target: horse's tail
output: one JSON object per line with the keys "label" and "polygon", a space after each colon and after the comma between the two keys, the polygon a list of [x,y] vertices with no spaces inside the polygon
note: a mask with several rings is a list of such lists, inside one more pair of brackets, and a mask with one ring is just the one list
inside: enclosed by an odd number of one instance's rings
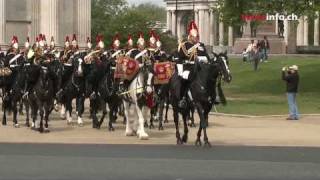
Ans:
{"label": "horse's tail", "polygon": [[218,94],[220,98],[220,102],[224,105],[228,104],[227,103],[226,97],[225,96],[223,92],[223,90],[221,86],[221,81],[219,81],[217,86],[218,92]]}

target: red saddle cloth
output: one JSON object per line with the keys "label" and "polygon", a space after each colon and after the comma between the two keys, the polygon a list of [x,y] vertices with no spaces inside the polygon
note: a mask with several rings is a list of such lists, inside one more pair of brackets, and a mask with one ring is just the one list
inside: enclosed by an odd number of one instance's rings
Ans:
{"label": "red saddle cloth", "polygon": [[168,62],[164,62],[156,63],[154,65],[154,70],[155,74],[154,79],[154,84],[167,84],[174,73],[175,67],[175,63],[167,61]]}
{"label": "red saddle cloth", "polygon": [[136,60],[129,57],[119,57],[117,60],[115,73],[114,74],[114,78],[119,79],[130,80],[138,73],[139,69],[139,62]]}

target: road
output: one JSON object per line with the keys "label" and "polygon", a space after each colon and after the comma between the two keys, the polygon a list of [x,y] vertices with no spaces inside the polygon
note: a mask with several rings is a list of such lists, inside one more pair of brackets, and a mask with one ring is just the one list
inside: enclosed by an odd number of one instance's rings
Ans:
{"label": "road", "polygon": [[87,180],[94,179],[130,179],[145,180],[170,179],[174,180],[213,179],[264,179],[268,180],[281,179],[294,179],[298,180],[315,179],[320,179],[320,163],[319,148],[303,147],[269,147],[247,146],[215,146],[208,148],[189,146],[163,145],[125,145],[65,144],[20,144],[2,143],[0,146],[0,179],[13,179],[18,180],[30,179],[34,180],[39,179],[83,179]]}

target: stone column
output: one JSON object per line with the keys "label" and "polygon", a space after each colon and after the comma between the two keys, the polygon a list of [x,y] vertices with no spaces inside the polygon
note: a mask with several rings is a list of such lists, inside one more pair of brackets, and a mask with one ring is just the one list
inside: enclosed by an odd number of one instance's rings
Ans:
{"label": "stone column", "polygon": [[303,17],[300,17],[298,21],[299,21],[297,28],[297,46],[299,46],[303,45],[303,40],[304,34],[303,36],[304,32],[304,21]]}
{"label": "stone column", "polygon": [[314,46],[319,46],[319,13],[317,10],[316,15],[316,17],[314,21]]}
{"label": "stone column", "polygon": [[288,45],[288,39],[289,25],[288,20],[284,20],[284,35],[283,33],[284,37],[284,40],[286,45]]}
{"label": "stone column", "polygon": [[307,16],[304,16],[304,22],[303,27],[304,31],[303,29],[304,33],[303,40],[303,44],[304,46],[308,46],[309,43],[308,38],[308,20]]}
{"label": "stone column", "polygon": [[182,30],[181,24],[182,14],[179,13],[177,16],[177,36],[178,40],[182,40],[182,34],[181,30]]}
{"label": "stone column", "polygon": [[205,19],[204,21],[204,12],[201,8],[201,10],[199,10],[199,14],[198,25],[199,31],[200,41],[203,42],[204,40],[204,30],[203,32],[204,23]]}
{"label": "stone column", "polygon": [[198,27],[199,23],[199,10],[195,10],[194,14],[195,12],[194,17],[195,19],[194,20]]}
{"label": "stone column", "polygon": [[77,7],[77,37],[78,43],[80,47],[85,47],[86,45],[86,41],[87,37],[91,37],[91,25],[90,21],[91,17],[91,4],[90,6],[91,1],[89,0],[78,0],[77,5],[78,9]]}
{"label": "stone column", "polygon": [[251,29],[250,25],[251,21],[246,21],[246,23],[243,27],[243,33],[242,37],[248,37],[246,38],[251,37]]}
{"label": "stone column", "polygon": [[205,33],[205,38],[204,36],[205,40],[205,45],[210,45],[210,28],[211,30],[210,23],[209,10],[205,10],[205,15],[204,13],[205,17],[205,19],[204,28],[203,26]]}
{"label": "stone column", "polygon": [[228,28],[228,46],[231,46],[229,47],[233,46],[233,28],[234,27],[230,26]]}
{"label": "stone column", "polygon": [[34,42],[36,38],[40,32],[40,0],[33,0],[32,3],[32,28],[31,33],[32,31],[31,36],[31,42]]}
{"label": "stone column", "polygon": [[6,39],[6,5],[5,1],[7,0],[0,0],[0,45],[2,45],[7,44]]}
{"label": "stone column", "polygon": [[42,33],[46,35],[47,39],[47,41],[49,41],[52,35],[55,39],[58,39],[58,11],[57,13],[58,7],[58,0],[41,0],[40,3],[40,18],[41,16],[40,23],[40,33]]}
{"label": "stone column", "polygon": [[210,12],[209,17],[209,37],[210,39],[209,44],[210,46],[214,46],[215,37],[214,34],[214,26],[213,28],[214,24],[214,14],[212,9],[210,9],[209,14]]}
{"label": "stone column", "polygon": [[171,31],[171,25],[172,21],[171,12],[170,10],[167,10],[167,31]]}
{"label": "stone column", "polygon": [[224,44],[223,45],[224,39],[224,27],[223,22],[219,22],[219,46],[223,46]]}
{"label": "stone column", "polygon": [[172,29],[172,35],[176,36],[176,13],[174,9],[172,12],[172,19],[171,23],[172,21],[172,27],[171,25]]}

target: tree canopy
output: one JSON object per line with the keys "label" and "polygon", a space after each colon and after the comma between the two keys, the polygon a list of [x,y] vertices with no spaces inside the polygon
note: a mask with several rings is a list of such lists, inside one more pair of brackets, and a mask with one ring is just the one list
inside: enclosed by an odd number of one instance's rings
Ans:
{"label": "tree canopy", "polygon": [[[104,37],[104,41],[107,46],[111,45],[112,39],[117,32],[120,36],[120,40],[122,44],[126,43],[128,34],[131,34],[135,42],[137,40],[139,32],[143,32],[146,40],[148,39],[150,30],[158,23],[164,23],[166,20],[166,13],[164,8],[153,4],[141,4],[137,6],[129,6],[125,0],[92,0],[92,39],[94,39],[98,34],[102,34]],[[175,43],[163,43],[164,49],[169,49],[173,47],[165,47],[169,45],[170,46],[175,45],[176,47],[176,40],[168,34],[163,33],[156,29],[157,34],[161,34],[160,36],[161,40],[171,41]]]}

